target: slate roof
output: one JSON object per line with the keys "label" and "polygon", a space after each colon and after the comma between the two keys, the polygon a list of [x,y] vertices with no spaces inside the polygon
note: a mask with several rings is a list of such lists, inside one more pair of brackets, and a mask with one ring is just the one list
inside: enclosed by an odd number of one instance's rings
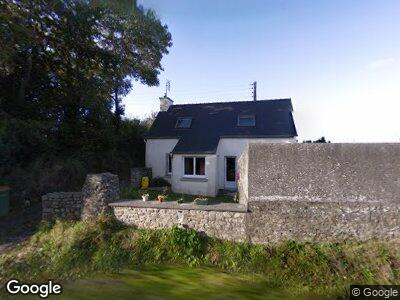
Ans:
{"label": "slate roof", "polygon": [[[291,99],[279,99],[275,100],[265,100],[233,102],[224,102],[193,104],[175,105],[170,106],[166,112],[159,112],[147,136],[148,139],[165,138],[180,138],[172,153],[180,154],[215,153],[218,145],[219,139],[223,137],[249,137],[258,138],[265,137],[276,138],[280,137],[284,138],[297,136],[296,128],[293,120]],[[252,127],[242,127],[237,125],[239,115],[255,115],[256,122],[256,126]],[[176,121],[180,117],[192,117],[191,128],[175,128]]]}

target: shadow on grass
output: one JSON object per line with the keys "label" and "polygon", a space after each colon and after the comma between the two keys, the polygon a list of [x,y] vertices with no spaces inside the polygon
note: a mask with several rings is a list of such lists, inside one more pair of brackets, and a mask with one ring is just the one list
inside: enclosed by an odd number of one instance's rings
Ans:
{"label": "shadow on grass", "polygon": [[[289,295],[286,291],[276,289],[270,286],[261,276],[222,272],[222,271],[209,268],[198,268],[164,267],[150,268],[137,271],[125,270],[118,274],[107,276],[96,275],[91,278],[66,283],[62,296],[57,296],[58,300],[111,299],[118,299],[122,300],[129,299],[268,299],[272,300],[281,299],[293,300],[296,299],[307,299],[311,300],[328,299],[315,296],[294,297]],[[16,299],[37,299],[32,297],[30,298],[21,297]]]}

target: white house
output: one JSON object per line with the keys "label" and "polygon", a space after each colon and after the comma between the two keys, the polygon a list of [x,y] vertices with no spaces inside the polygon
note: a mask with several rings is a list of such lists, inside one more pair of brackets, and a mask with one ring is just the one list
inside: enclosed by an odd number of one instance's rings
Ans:
{"label": "white house", "polygon": [[252,142],[277,143],[287,143],[296,142],[297,133],[292,114],[292,104],[290,99],[210,103],[174,105],[172,100],[166,96],[160,98],[160,110],[146,138],[146,167],[152,168],[153,177],[162,177],[171,182],[172,192],[199,195],[214,196],[221,190],[236,190],[236,170],[237,160],[247,145]]}

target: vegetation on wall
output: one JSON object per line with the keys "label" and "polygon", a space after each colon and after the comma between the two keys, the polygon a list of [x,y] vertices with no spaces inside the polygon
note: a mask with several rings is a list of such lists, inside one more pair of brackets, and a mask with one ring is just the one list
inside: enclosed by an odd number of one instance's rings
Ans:
{"label": "vegetation on wall", "polygon": [[38,281],[50,278],[58,280],[88,276],[96,272],[107,273],[119,272],[123,268],[136,269],[155,264],[179,265],[187,267],[202,266],[211,266],[225,271],[258,274],[272,287],[288,289],[293,293],[315,293],[327,295],[344,295],[351,284],[395,284],[400,282],[400,248],[390,243],[372,241],[363,243],[350,241],[339,243],[302,243],[291,241],[285,243],[267,246],[223,241],[207,237],[192,230],[178,228],[158,230],[141,230],[125,227],[112,219],[100,219],[94,223],[76,222],[58,222],[52,226],[44,226],[27,242],[20,245],[12,251],[0,257],[0,285],[9,278]]}
{"label": "vegetation on wall", "polygon": [[303,143],[330,143],[329,139],[328,142],[323,135],[322,137],[316,140],[304,140]]}
{"label": "vegetation on wall", "polygon": [[[150,201],[157,201],[157,197],[161,194],[165,196],[165,202],[172,201],[176,201],[179,203],[190,203],[194,202],[198,198],[204,198],[204,196],[198,195],[192,195],[180,193],[173,193],[169,188],[158,190],[154,190],[150,189],[142,190],[132,187],[127,187],[122,189],[120,195],[121,199],[129,199],[136,200],[141,199],[141,196],[146,194],[149,196],[148,199]],[[237,197],[233,197],[228,195],[219,195],[215,197],[207,197],[207,204],[229,203],[233,203],[237,201]]]}
{"label": "vegetation on wall", "polygon": [[122,1],[76,0],[34,1],[6,0],[0,2],[0,38],[2,42],[0,51],[0,178],[11,185],[14,191],[19,191],[20,196],[40,195],[44,191],[71,190],[81,185],[87,172],[113,171],[123,178],[128,176],[130,167],[142,165],[144,160],[144,135],[149,123],[142,124],[139,120],[124,119],[124,107],[121,101],[132,89],[131,81],[135,80],[150,86],[158,84],[158,75],[162,69],[161,60],[171,45],[171,35],[153,12],[136,6],[134,1],[128,0]]}

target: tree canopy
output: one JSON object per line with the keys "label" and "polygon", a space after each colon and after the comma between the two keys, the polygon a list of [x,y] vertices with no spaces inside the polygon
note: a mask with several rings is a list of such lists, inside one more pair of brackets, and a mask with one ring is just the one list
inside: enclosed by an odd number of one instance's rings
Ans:
{"label": "tree canopy", "polygon": [[[144,128],[140,128],[140,122],[123,120],[124,109],[121,99],[131,91],[133,80],[150,86],[159,84],[158,75],[162,71],[161,60],[172,44],[167,26],[163,25],[153,11],[137,7],[135,1],[77,0],[33,0],[0,0],[0,36],[2,44],[0,48],[0,161],[1,165],[0,176],[5,177],[16,168],[26,168],[34,162],[44,157],[61,158],[76,158],[92,169],[111,169],[103,160],[115,160],[115,156],[126,156],[127,164],[140,164],[139,151],[143,152],[143,140]],[[121,153],[121,147],[129,153]],[[129,146],[121,144],[130,142]]]}

